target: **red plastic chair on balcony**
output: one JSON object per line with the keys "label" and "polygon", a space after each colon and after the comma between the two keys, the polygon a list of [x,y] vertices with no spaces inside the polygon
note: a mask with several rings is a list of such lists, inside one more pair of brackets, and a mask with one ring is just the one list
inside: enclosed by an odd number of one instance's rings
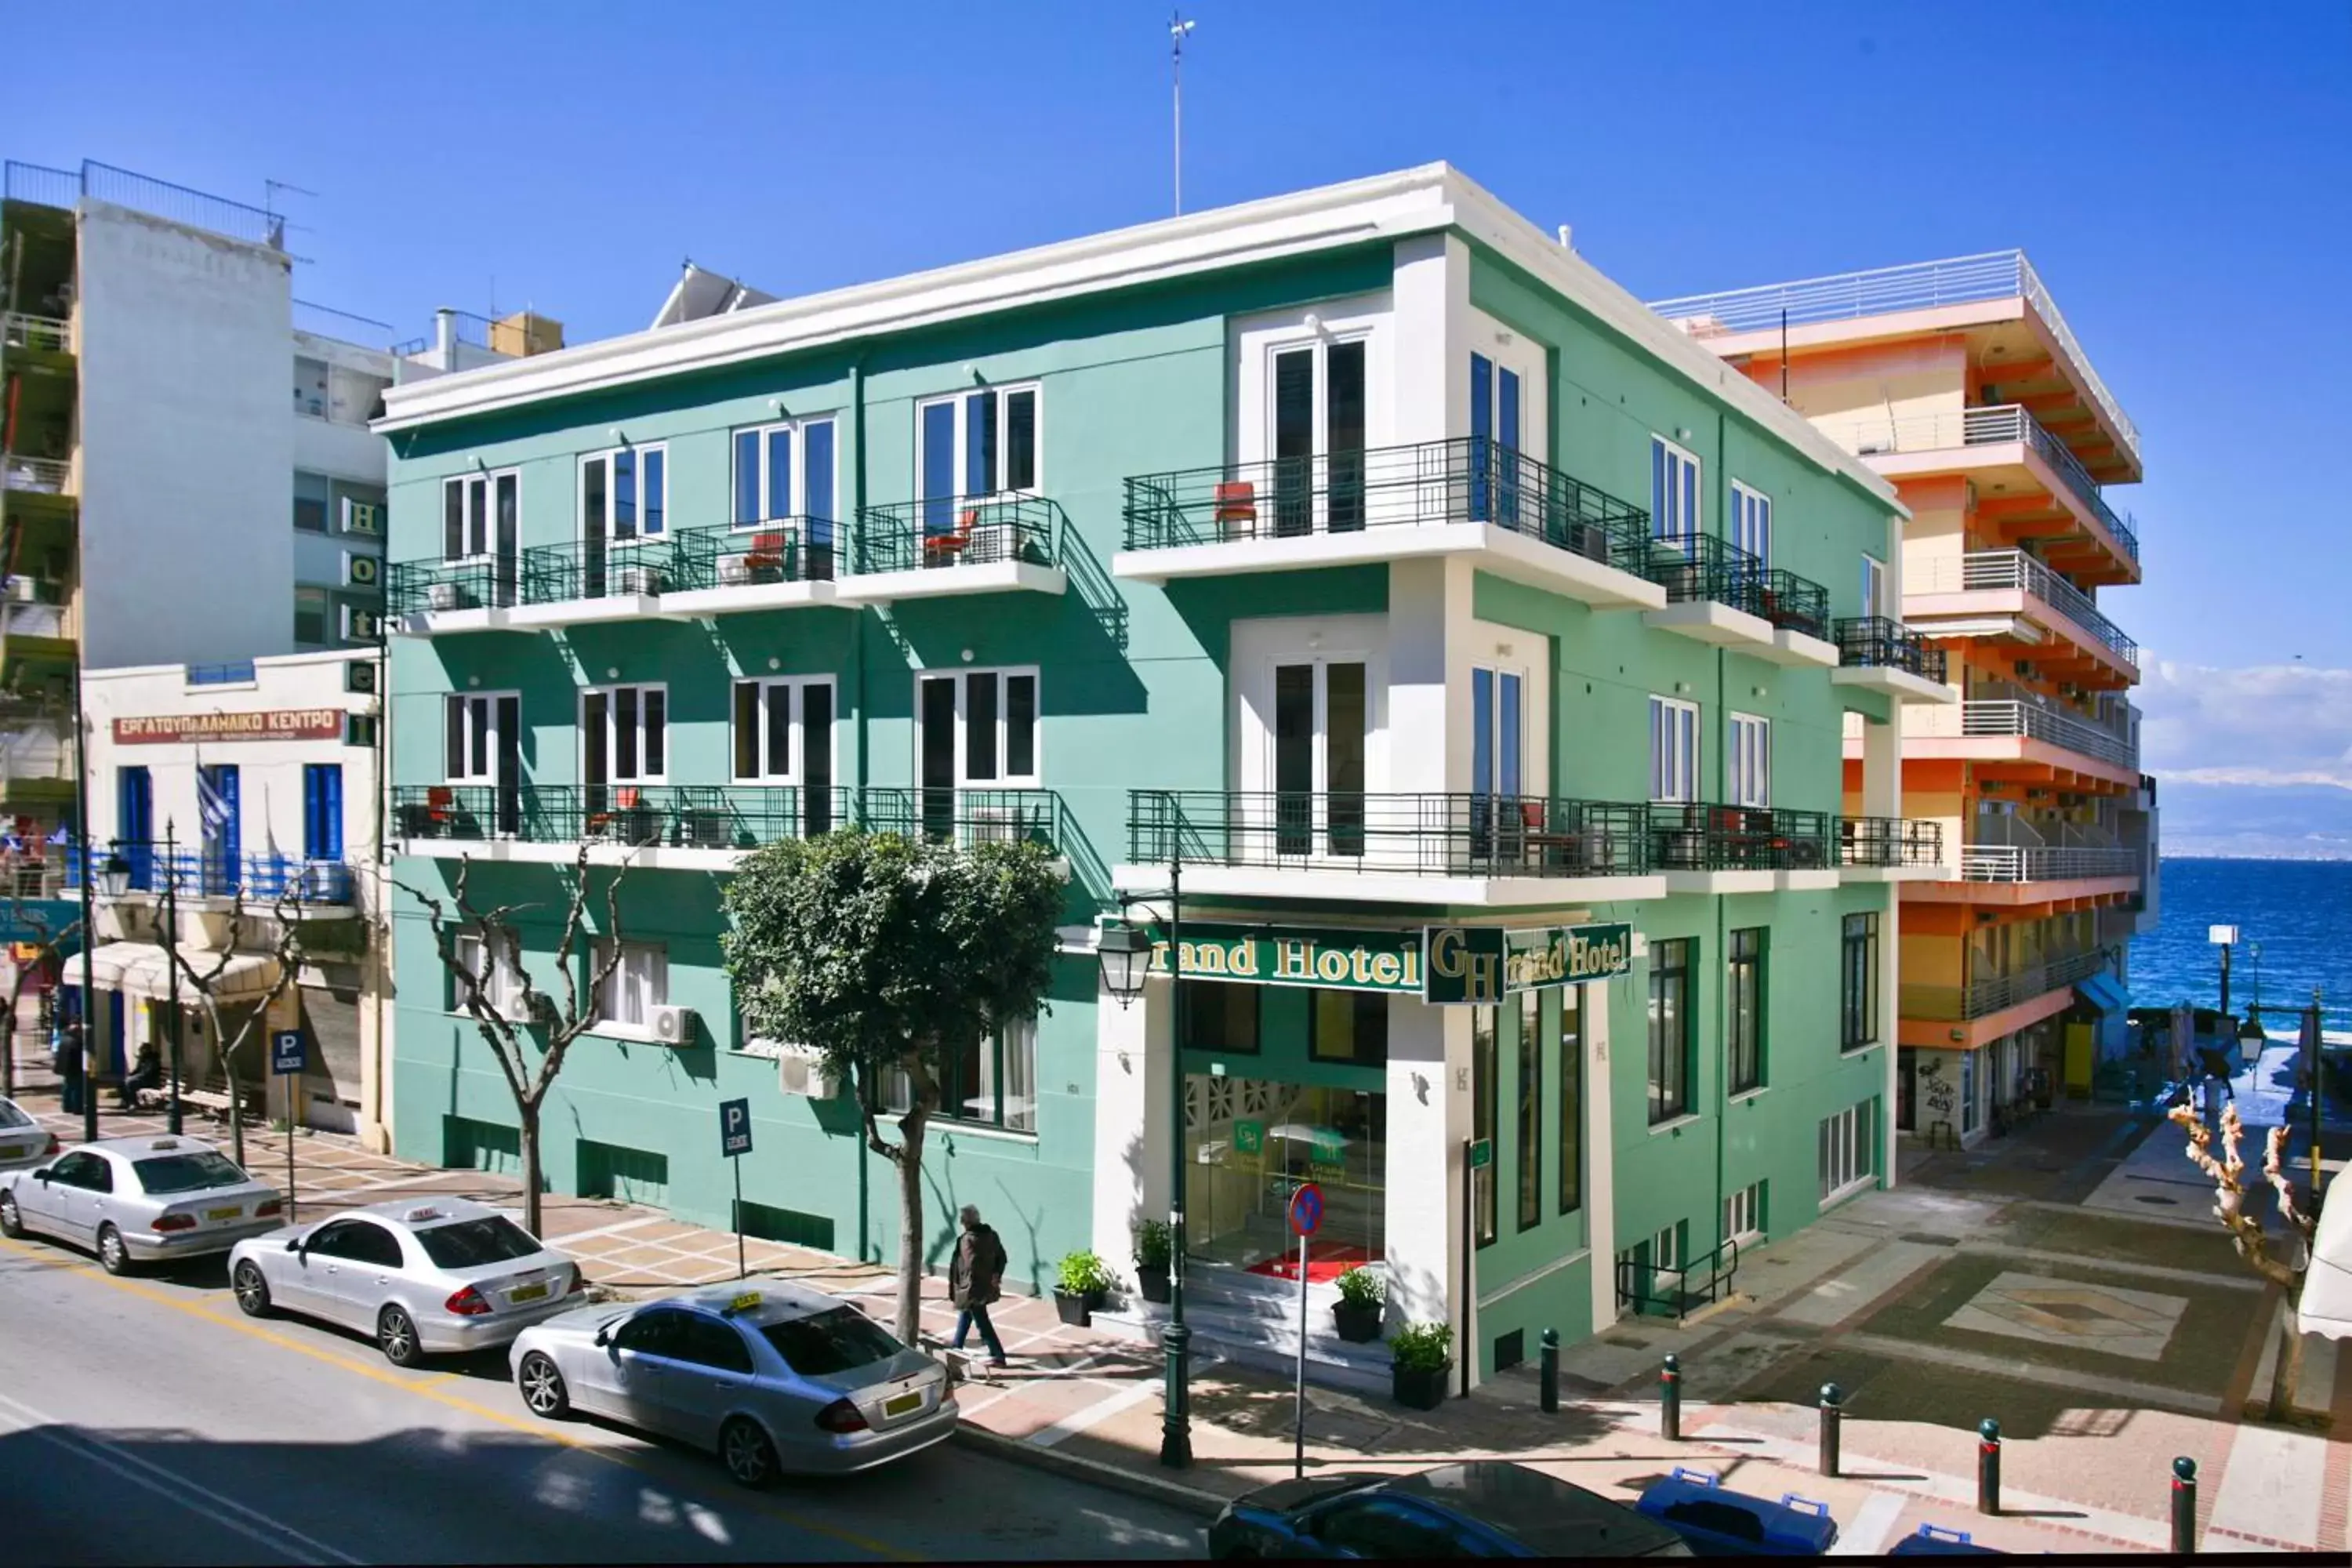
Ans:
{"label": "red plastic chair on balcony", "polygon": [[783,531],[762,531],[753,535],[744,557],[746,571],[754,577],[782,572],[786,564],[788,537]]}
{"label": "red plastic chair on balcony", "polygon": [[1214,516],[1221,537],[1254,537],[1256,532],[1257,512],[1253,481],[1221,481],[1214,488]]}
{"label": "red plastic chair on balcony", "polygon": [[924,564],[932,567],[956,564],[969,548],[980,517],[978,508],[961,511],[956,531],[950,532],[929,535],[923,539]]}

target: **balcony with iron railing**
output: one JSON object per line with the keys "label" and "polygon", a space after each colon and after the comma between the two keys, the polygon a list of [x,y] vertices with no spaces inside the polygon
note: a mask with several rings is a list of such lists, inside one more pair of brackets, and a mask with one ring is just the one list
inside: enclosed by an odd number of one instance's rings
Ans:
{"label": "balcony with iron railing", "polygon": [[1640,574],[1665,590],[1666,606],[1645,613],[1645,623],[1706,642],[1738,646],[1754,656],[1785,663],[1838,664],[1825,588],[1793,573],[1766,566],[1754,555],[1712,535],[1654,537],[1646,542],[1639,564]]}
{"label": "balcony with iron railing", "polygon": [[2136,878],[2144,870],[2145,859],[2141,850],[2117,847],[2041,846],[1970,843],[1960,848],[1959,879],[1966,882],[2007,884]]}
{"label": "balcony with iron railing", "polygon": [[[515,557],[479,556],[458,559],[432,558],[390,563],[385,572],[386,613],[397,623],[414,625],[427,619],[444,622],[467,613],[509,610],[522,602],[520,562]],[[468,616],[488,625],[486,613]]]}
{"label": "balcony with iron railing", "polygon": [[1645,807],[1652,866],[1667,873],[1780,872],[1826,872],[1833,882],[1841,851],[1839,819],[1834,814],[1786,808],[1735,806],[1699,802],[1651,802]]}
{"label": "balcony with iron railing", "polygon": [[71,322],[65,319],[15,311],[0,312],[0,359],[21,353],[54,357],[69,356],[72,352]]}
{"label": "balcony with iron railing", "polygon": [[1821,420],[1820,428],[1833,441],[1862,457],[1950,451],[1994,446],[2017,445],[2031,450],[2054,471],[2067,491],[2095,519],[2133,563],[2140,558],[2135,523],[2110,505],[2101,487],[2074,451],[2022,406],[2003,405],[1903,416],[1867,416]]}
{"label": "balcony with iron railing", "polygon": [[1947,653],[1902,622],[1884,616],[1839,619],[1834,627],[1842,670],[1884,669],[1895,671],[1940,686],[1947,681]]}
{"label": "balcony with iron railing", "polygon": [[846,591],[863,599],[888,599],[1013,590],[1062,593],[1068,584],[1060,559],[1066,521],[1057,503],[1038,494],[937,497],[860,509],[852,543],[853,574],[870,580],[849,584]]}
{"label": "balcony with iron railing", "polygon": [[846,530],[830,519],[798,516],[766,520],[751,524],[695,528],[677,534],[665,606],[675,611],[696,613],[813,602],[823,595],[814,585],[833,584],[853,563],[844,559]]}
{"label": "balcony with iron railing", "polygon": [[1192,867],[1329,874],[1358,879],[1370,898],[1372,882],[1383,877],[1479,879],[1631,878],[1649,873],[1650,846],[1643,806],[1634,804],[1481,794],[1135,790],[1129,792],[1129,855],[1136,868]]}
{"label": "balcony with iron railing", "polygon": [[1942,825],[1937,821],[1867,816],[1849,816],[1839,819],[1838,865],[1859,871],[1943,868]]}
{"label": "balcony with iron railing", "polygon": [[2021,299],[2032,307],[2087,384],[2087,388],[2137,465],[2139,449],[2138,431],[2100,377],[2023,251],[2014,249],[1654,301],[1648,308],[1699,338],[1777,330],[2009,299]]}
{"label": "balcony with iron railing", "polygon": [[1948,605],[1918,602],[1955,595],[2020,594],[2041,602],[2064,623],[2051,629],[2072,634],[2095,658],[2102,649],[2122,668],[2137,670],[2137,645],[2101,612],[2093,597],[2023,550],[1974,552],[1906,564],[1905,587],[1906,613],[1923,619],[1947,614],[1981,614],[1979,608],[1961,598]]}
{"label": "balcony with iron railing", "polygon": [[1508,446],[1480,437],[1455,439],[1243,462],[1129,477],[1125,482],[1124,551],[1114,563],[1114,574],[1143,581],[1319,567],[1455,552],[1477,554],[1487,568],[1597,604],[1655,605],[1657,595],[1639,583],[1649,536],[1648,513]]}
{"label": "balcony with iron railing", "polygon": [[2034,703],[2020,700],[1968,700],[1961,705],[1961,736],[1967,739],[2017,738],[2043,742],[2136,773],[2138,766],[2138,745],[2126,736],[2085,720],[2070,717]]}
{"label": "balcony with iron railing", "polygon": [[1996,1014],[2073,985],[2105,968],[2111,955],[2103,948],[2053,958],[2002,974],[1981,976],[1963,985],[1906,982],[1899,988],[1897,1006],[1900,1017],[1939,1023],[1968,1022]]}
{"label": "balcony with iron railing", "polygon": [[232,853],[205,847],[168,849],[159,842],[117,840],[101,849],[64,851],[64,888],[78,891],[89,875],[93,893],[107,897],[160,898],[167,891],[179,900],[243,900],[256,904],[348,907],[354,901],[352,868],[340,858],[291,856],[275,852]]}
{"label": "balcony with iron railing", "polygon": [[70,458],[50,458],[12,454],[0,460],[0,488],[30,493],[63,496],[72,492],[73,465]]}

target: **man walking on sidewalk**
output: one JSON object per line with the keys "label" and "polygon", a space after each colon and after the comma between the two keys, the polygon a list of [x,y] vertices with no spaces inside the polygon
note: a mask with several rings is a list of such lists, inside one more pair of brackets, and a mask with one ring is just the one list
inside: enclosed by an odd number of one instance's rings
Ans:
{"label": "man walking on sidewalk", "polygon": [[1003,1347],[988,1314],[988,1306],[999,1299],[1001,1281],[1008,1258],[998,1234],[982,1220],[976,1205],[965,1205],[961,1211],[962,1230],[950,1263],[950,1297],[959,1314],[951,1348],[961,1351],[975,1323],[991,1354],[990,1366],[1001,1368],[1007,1366]]}

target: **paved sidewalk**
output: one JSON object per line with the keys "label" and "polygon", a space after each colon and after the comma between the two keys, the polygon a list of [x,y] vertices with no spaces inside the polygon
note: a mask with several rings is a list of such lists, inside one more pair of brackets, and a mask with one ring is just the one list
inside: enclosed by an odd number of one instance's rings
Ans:
{"label": "paved sidewalk", "polygon": [[[2241,1425],[2237,1415],[2255,1388],[2274,1296],[2238,1263],[2219,1230],[2084,1206],[2119,1169],[2161,1170],[2133,1157],[2144,1131],[2108,1113],[2062,1114],[1990,1150],[1926,1163],[1919,1184],[1859,1196],[1810,1228],[1743,1256],[1739,1299],[1687,1325],[1630,1319],[1562,1353],[1562,1408],[1541,1413],[1533,1368],[1513,1368],[1469,1398],[1422,1414],[1381,1398],[1309,1390],[1304,1467],[1398,1471],[1471,1458],[1512,1458],[1621,1498],[1679,1466],[1712,1470],[1738,1490],[1825,1501],[1843,1528],[1840,1552],[1871,1552],[1930,1521],[2014,1551],[2165,1550],[2171,1458],[2191,1457],[2201,1477],[2202,1543],[2210,1549],[2345,1550],[2352,1462],[2352,1360],[2312,1341],[2304,1378],[2305,1428]],[[1059,1321],[1051,1300],[1008,1297],[993,1313],[1013,1364],[963,1389],[966,1437],[1012,1457],[1211,1512],[1234,1495],[1292,1474],[1296,1403],[1288,1380],[1213,1360],[1196,1362],[1192,1384],[1193,1467],[1181,1473],[1159,1466],[1161,1367],[1154,1346]],[[598,1289],[628,1297],[735,1277],[734,1238],[625,1205],[551,1194],[544,1202],[548,1238],[577,1257]],[[520,1184],[495,1173],[422,1168],[365,1152],[350,1137],[308,1132],[294,1139],[301,1216],[389,1198],[458,1194],[513,1206]],[[744,1248],[751,1274],[808,1280],[890,1318],[896,1284],[885,1268],[755,1240]],[[1975,1425],[1990,1415],[2005,1430],[2003,1514],[1975,1513]],[[1828,1380],[1847,1391],[1842,1477],[1815,1474],[1816,1392]],[[1660,1439],[1655,1375],[1669,1352],[1684,1367],[1681,1442]],[[283,1174],[285,1138],[249,1129],[247,1153],[255,1170]],[[936,1279],[925,1281],[925,1336],[944,1341],[954,1316]],[[38,1090],[24,1098],[65,1138],[79,1130]],[[161,1131],[156,1119],[105,1116],[106,1133]]]}

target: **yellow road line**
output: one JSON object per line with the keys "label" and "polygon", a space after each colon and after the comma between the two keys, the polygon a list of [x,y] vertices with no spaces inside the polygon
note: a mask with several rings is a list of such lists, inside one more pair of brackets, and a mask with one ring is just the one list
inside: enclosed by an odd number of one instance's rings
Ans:
{"label": "yellow road line", "polygon": [[[218,1312],[215,1297],[179,1297],[131,1278],[109,1275],[95,1264],[58,1260],[57,1254],[0,1237],[0,1247],[41,1265],[64,1269],[366,1378],[390,1387],[457,1409],[525,1435],[560,1444],[579,1452],[652,1476],[671,1487],[677,1483],[630,1451],[588,1441],[552,1425],[526,1421],[440,1388],[440,1384],[456,1373],[418,1383],[388,1368],[305,1343],[245,1318]],[[831,1538],[871,1555],[904,1562],[920,1561],[919,1554],[767,1503],[747,1492],[740,1499],[748,1508],[797,1529]]]}

